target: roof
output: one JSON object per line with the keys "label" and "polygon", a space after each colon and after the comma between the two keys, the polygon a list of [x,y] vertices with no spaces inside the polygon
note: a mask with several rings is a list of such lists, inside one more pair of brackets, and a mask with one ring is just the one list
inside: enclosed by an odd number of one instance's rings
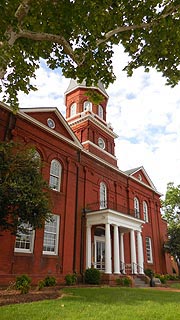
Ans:
{"label": "roof", "polygon": [[98,81],[98,86],[93,86],[95,85],[89,86],[86,85],[86,81],[84,79],[82,83],[79,83],[77,80],[71,79],[68,87],[65,92],[65,95],[77,88],[88,88],[99,89],[103,95],[105,95],[108,99],[108,95],[102,82],[100,81]]}

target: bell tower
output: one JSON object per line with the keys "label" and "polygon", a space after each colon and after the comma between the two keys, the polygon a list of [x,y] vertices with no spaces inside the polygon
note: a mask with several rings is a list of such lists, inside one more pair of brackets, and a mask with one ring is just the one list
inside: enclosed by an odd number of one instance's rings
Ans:
{"label": "bell tower", "polygon": [[[92,86],[88,88],[84,82],[80,84],[75,80],[71,80],[69,85],[65,93],[66,115],[66,119],[68,123],[82,144],[84,149],[96,156],[113,165],[113,166],[117,166],[117,160],[115,156],[115,152],[114,147],[115,147],[114,140],[117,136],[113,131],[111,124],[106,122],[106,111],[108,99],[108,96],[102,83],[99,82],[97,87]],[[93,90],[102,96],[102,100],[100,104],[97,105],[90,101],[88,94],[88,90]]]}

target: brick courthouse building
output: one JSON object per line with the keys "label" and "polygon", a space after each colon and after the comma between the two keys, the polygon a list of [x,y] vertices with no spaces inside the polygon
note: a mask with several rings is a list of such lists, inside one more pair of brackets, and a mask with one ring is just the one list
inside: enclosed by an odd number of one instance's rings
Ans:
{"label": "brick courthouse building", "polygon": [[172,273],[172,269],[169,256],[164,253],[163,246],[166,235],[166,222],[161,218],[160,209],[160,195],[143,167],[141,167],[123,172],[118,168],[117,163],[114,140],[117,136],[111,127],[106,121],[106,111],[108,96],[101,83],[95,90],[103,96],[103,102],[97,106],[88,101],[86,94],[87,86],[72,80],[65,94],[66,108],[66,120],[56,108],[42,108],[22,109],[14,116],[8,106],[2,103],[0,105],[0,137],[1,141],[8,139],[18,140],[28,145],[34,145],[41,158],[43,163],[42,175],[50,183],[54,220],[50,223],[46,223],[43,229],[31,231],[27,235],[21,234],[18,238],[5,231],[0,240],[0,284],[7,284],[18,275],[26,273],[36,282],[49,274],[56,277],[58,282],[62,282],[66,274],[75,272],[81,276],[86,268],[93,266],[99,269],[109,278],[125,273],[134,275],[143,274],[145,269],[149,268],[158,273]]}

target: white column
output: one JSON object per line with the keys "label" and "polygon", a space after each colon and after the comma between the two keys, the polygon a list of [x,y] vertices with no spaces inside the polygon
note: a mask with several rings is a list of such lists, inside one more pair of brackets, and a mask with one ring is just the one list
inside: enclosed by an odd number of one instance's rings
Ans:
{"label": "white column", "polygon": [[111,274],[112,272],[111,253],[111,243],[110,228],[110,224],[108,223],[106,223],[105,228],[105,273]]}
{"label": "white column", "polygon": [[86,268],[91,268],[91,226],[87,226],[86,233]]}
{"label": "white column", "polygon": [[137,231],[137,238],[138,254],[138,264],[140,268],[139,267],[139,272],[140,274],[144,274],[144,262],[143,251],[142,236],[140,231]]}
{"label": "white column", "polygon": [[136,274],[137,272],[137,267],[136,252],[135,237],[135,235],[134,230],[131,230],[130,232],[130,236],[131,252],[131,261],[132,269],[132,273]]}
{"label": "white column", "polygon": [[120,272],[120,266],[119,251],[119,237],[118,226],[116,225],[114,225],[114,273],[119,274]]}
{"label": "white column", "polygon": [[124,233],[120,233],[120,253],[121,267],[120,265],[121,270],[124,270],[121,272],[125,273],[125,266],[124,251]]}

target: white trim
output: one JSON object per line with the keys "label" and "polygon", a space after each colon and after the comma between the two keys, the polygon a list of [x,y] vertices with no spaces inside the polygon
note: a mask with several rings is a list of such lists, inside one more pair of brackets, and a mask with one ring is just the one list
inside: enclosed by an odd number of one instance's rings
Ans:
{"label": "white trim", "polygon": [[97,225],[109,223],[121,227],[121,233],[123,227],[123,233],[125,229],[131,230],[130,229],[138,231],[141,231],[143,223],[144,225],[144,220],[138,219],[134,217],[114,210],[109,209],[105,209],[103,210],[99,210],[87,213],[86,212],[87,222],[87,226],[90,225]]}
{"label": "white trim", "polygon": [[[87,140],[82,143],[83,146],[87,144],[91,145],[101,151],[115,160],[117,160],[116,156],[113,155],[105,150],[101,148],[96,144],[89,140]],[[90,151],[85,150],[88,152]]]}
{"label": "white trim", "polygon": [[[107,123],[103,120],[101,119],[101,121],[99,120],[100,118],[98,117],[99,119],[96,119],[96,114],[92,113],[93,114],[89,113],[87,114],[84,112],[82,112],[80,118],[76,118],[76,119],[72,121],[68,121],[70,127],[78,124],[85,121],[85,120],[89,120],[91,121],[102,130],[112,137],[113,138],[118,138],[118,135],[111,130],[107,125]],[[104,122],[103,124],[102,121]]]}

